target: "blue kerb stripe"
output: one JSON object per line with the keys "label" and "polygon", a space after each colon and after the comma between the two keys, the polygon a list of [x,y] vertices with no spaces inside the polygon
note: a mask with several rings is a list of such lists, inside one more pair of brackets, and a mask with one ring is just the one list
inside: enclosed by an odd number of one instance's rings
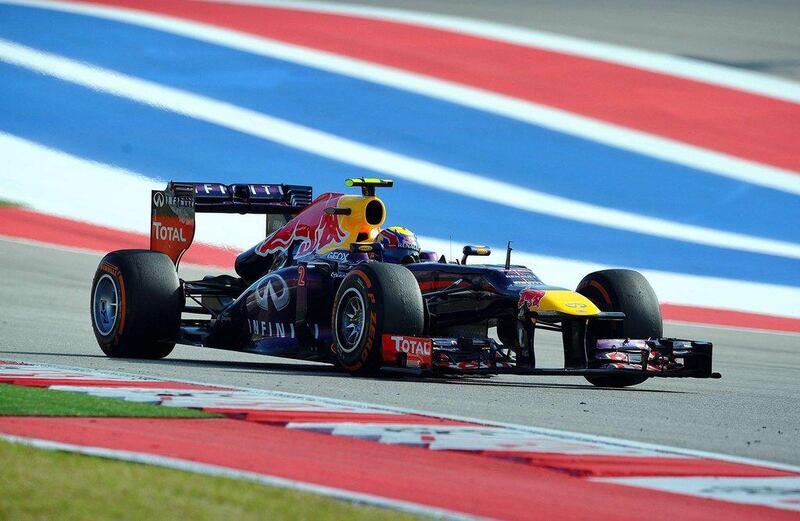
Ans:
{"label": "blue kerb stripe", "polygon": [[585,202],[689,224],[800,243],[800,197],[709,174],[475,110],[351,78],[140,27],[78,15],[12,6],[0,6],[0,35],[31,46],[235,104],[384,149]]}
{"label": "blue kerb stripe", "polygon": [[[21,68],[0,64],[0,74],[6,81],[0,82],[0,129],[78,156],[115,165],[159,179],[177,178],[227,182],[253,182],[276,181],[313,184],[317,193],[340,189],[344,177],[376,174],[229,130],[50,78]],[[518,249],[554,256],[586,260],[609,264],[800,286],[800,261],[691,244],[614,230],[536,214],[401,181],[395,189],[381,191],[389,212],[387,225],[405,225],[420,234],[453,239],[456,245],[471,242],[502,246],[505,240],[514,240]]]}

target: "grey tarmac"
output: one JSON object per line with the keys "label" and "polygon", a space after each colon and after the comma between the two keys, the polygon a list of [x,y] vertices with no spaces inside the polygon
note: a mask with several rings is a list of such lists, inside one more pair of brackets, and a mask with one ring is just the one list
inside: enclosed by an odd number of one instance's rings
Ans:
{"label": "grey tarmac", "polygon": [[[631,389],[613,390],[594,388],[581,378],[512,376],[433,379],[393,376],[378,379],[354,378],[327,365],[178,345],[169,357],[156,361],[105,358],[95,341],[88,316],[91,279],[102,255],[0,239],[0,359],[57,364],[313,395],[455,415],[608,436],[800,465],[800,335],[692,326],[666,323],[666,335],[714,341],[717,370],[723,374],[722,380],[666,379],[648,381]],[[557,336],[540,336],[540,361],[554,365],[561,363]],[[184,278],[201,277],[207,270],[189,266],[180,270]]]}

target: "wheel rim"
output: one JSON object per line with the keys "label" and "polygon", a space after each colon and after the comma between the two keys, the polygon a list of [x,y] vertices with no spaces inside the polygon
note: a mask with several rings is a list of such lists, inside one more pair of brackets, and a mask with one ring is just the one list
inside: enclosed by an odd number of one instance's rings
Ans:
{"label": "wheel rim", "polygon": [[337,313],[337,319],[336,330],[337,338],[340,349],[346,353],[354,351],[360,343],[364,333],[365,326],[366,308],[364,300],[360,292],[354,288],[350,288],[342,295]]}
{"label": "wheel rim", "polygon": [[119,306],[119,295],[116,283],[111,275],[105,274],[98,280],[93,297],[93,314],[95,327],[102,336],[108,336],[113,330],[117,321],[118,310]]}

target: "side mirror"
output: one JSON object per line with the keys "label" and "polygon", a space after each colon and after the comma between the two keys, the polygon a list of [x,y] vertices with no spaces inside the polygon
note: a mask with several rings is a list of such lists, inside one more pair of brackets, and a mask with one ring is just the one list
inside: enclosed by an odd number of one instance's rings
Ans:
{"label": "side mirror", "polygon": [[462,251],[463,255],[461,262],[462,265],[466,263],[467,258],[470,256],[488,256],[492,253],[489,247],[483,246],[465,245]]}

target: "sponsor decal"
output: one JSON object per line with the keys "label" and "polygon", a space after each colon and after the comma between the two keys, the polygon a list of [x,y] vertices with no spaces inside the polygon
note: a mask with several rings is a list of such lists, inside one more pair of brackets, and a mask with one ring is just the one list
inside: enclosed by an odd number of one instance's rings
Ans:
{"label": "sponsor decal", "polygon": [[251,319],[247,321],[251,336],[262,337],[289,338],[295,338],[295,327],[293,323],[289,323],[271,322],[255,320]]}
{"label": "sponsor decal", "polygon": [[567,307],[579,309],[582,309],[587,307],[585,303],[577,302],[570,302],[563,304]]}
{"label": "sponsor decal", "polygon": [[226,185],[217,183],[206,183],[204,184],[195,184],[195,193],[199,195],[224,196],[228,196],[228,191]]}
{"label": "sponsor decal", "polygon": [[393,226],[381,231],[380,236],[381,243],[386,247],[403,248],[413,249],[419,251],[419,245],[415,234],[406,228],[398,226]]}
{"label": "sponsor decal", "polygon": [[195,228],[194,213],[194,196],[185,194],[177,195],[173,190],[152,191],[151,218],[150,250],[166,253],[177,266],[182,255],[191,245],[194,235]]}
{"label": "sponsor decal", "polygon": [[261,279],[254,293],[255,298],[255,302],[262,310],[269,311],[271,306],[276,311],[280,311],[287,307],[290,301],[290,294],[288,286],[285,280],[279,274],[271,274]]}
{"label": "sponsor decal", "polygon": [[426,338],[397,335],[383,335],[382,339],[383,353],[383,360],[389,362],[397,362],[400,354],[404,355],[406,367],[429,367],[432,363],[432,348],[433,344],[431,338]]}
{"label": "sponsor decal", "polygon": [[546,292],[542,290],[528,289],[520,290],[518,306],[519,309],[527,309],[532,311],[539,308],[541,300],[545,296]]}
{"label": "sponsor decal", "polygon": [[152,201],[155,208],[163,208],[165,204],[172,208],[194,208],[193,198],[185,195],[179,196],[174,194],[168,190],[163,191],[153,191]]}
{"label": "sponsor decal", "polygon": [[348,253],[341,251],[333,251],[325,255],[325,258],[331,260],[338,262],[346,262],[348,259]]}
{"label": "sponsor decal", "polygon": [[342,194],[323,194],[302,212],[291,220],[284,226],[271,235],[255,248],[255,254],[262,256],[267,256],[282,250],[286,250],[296,242],[300,243],[294,257],[300,257],[343,244],[348,235],[341,227],[339,223],[339,216],[325,213],[325,208],[336,206]]}
{"label": "sponsor decal", "polygon": [[252,184],[248,184],[248,190],[252,196],[280,196],[282,193],[279,185]]}
{"label": "sponsor decal", "polygon": [[103,261],[100,265],[100,270],[105,271],[114,275],[119,275],[119,271],[117,267],[116,266],[105,261]]}
{"label": "sponsor decal", "polygon": [[519,268],[511,269],[505,271],[506,275],[512,285],[528,287],[533,286],[540,286],[545,284],[529,269]]}
{"label": "sponsor decal", "polygon": [[[231,185],[236,187],[235,195],[243,195],[238,191],[245,187],[249,196],[262,198],[267,197],[277,199],[281,197],[283,193],[280,185],[271,184],[248,184],[246,185]],[[195,194],[203,196],[222,197],[228,198],[231,192],[228,186],[218,183],[200,183],[195,185]]]}
{"label": "sponsor decal", "polygon": [[153,229],[152,232],[155,237],[160,240],[165,241],[184,243],[187,242],[184,236],[184,228],[164,225],[160,222],[152,222]]}

